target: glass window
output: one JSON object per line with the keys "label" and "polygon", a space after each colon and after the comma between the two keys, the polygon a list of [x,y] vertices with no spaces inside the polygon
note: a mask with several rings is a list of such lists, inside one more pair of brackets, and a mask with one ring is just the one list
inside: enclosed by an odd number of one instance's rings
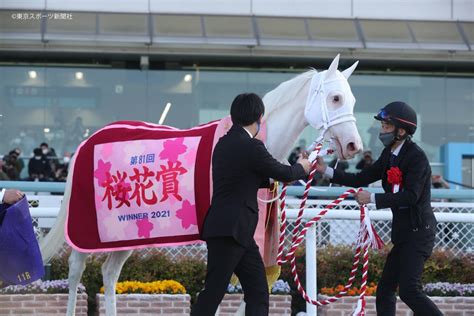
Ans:
{"label": "glass window", "polygon": [[209,16],[205,16],[205,25],[206,35],[210,37],[235,37],[252,38],[254,37],[253,24],[251,17],[229,17]]}
{"label": "glass window", "polygon": [[11,140],[10,144],[3,142],[2,153],[14,145],[22,145],[24,154],[28,155],[43,141],[50,143],[55,149],[58,155],[75,150],[79,143],[98,129],[111,122],[119,120],[147,120],[146,83],[146,73],[136,70],[122,70],[79,68],[62,68],[2,67],[0,70],[2,81],[1,107],[2,111],[1,126],[2,135],[7,135]]}
{"label": "glass window", "polygon": [[284,18],[273,18],[267,17],[265,18],[257,18],[259,31],[262,38],[273,38],[296,39],[309,39],[305,29],[304,20],[300,19]]}
{"label": "glass window", "polygon": [[462,39],[458,30],[456,23],[452,22],[408,22],[413,30],[415,38],[418,42],[423,43],[462,43]]}
{"label": "glass window", "polygon": [[466,78],[452,78],[446,78],[446,97],[445,101],[446,115],[445,114],[446,122],[446,142],[470,142],[474,143],[474,80],[466,80]]}
{"label": "glass window", "polygon": [[474,23],[470,23],[466,22],[461,24],[465,33],[471,45],[474,45]]}
{"label": "glass window", "polygon": [[411,43],[413,41],[406,23],[405,21],[384,21],[366,20],[361,22],[362,28],[367,41],[384,42],[407,42]]}
{"label": "glass window", "polygon": [[47,25],[47,33],[59,33],[88,34],[92,34],[96,32],[96,14],[92,13],[73,13],[72,19],[54,19],[48,20]]}
{"label": "glass window", "polygon": [[37,11],[30,11],[26,12],[20,10],[16,11],[0,11],[0,28],[1,32],[10,33],[36,33],[39,35],[41,27],[41,12]]}
{"label": "glass window", "polygon": [[100,33],[109,34],[113,34],[138,35],[144,35],[148,33],[148,29],[147,22],[148,16],[141,14],[99,14],[100,20]]}
{"label": "glass window", "polygon": [[341,41],[359,41],[359,40],[353,20],[344,20],[322,19],[308,19],[308,24],[310,32],[312,38],[316,40]]}
{"label": "glass window", "polygon": [[[0,154],[5,154],[15,147],[20,147],[27,158],[41,142],[47,142],[55,149],[58,156],[75,151],[80,142],[105,125],[118,120],[139,120],[157,123],[162,119],[164,124],[180,128],[188,128],[229,115],[230,106],[236,95],[245,92],[254,92],[263,97],[267,92],[276,88],[279,84],[296,76],[301,71],[259,71],[255,70],[239,71],[213,69],[163,70],[148,70],[144,71],[129,69],[14,66],[0,66],[0,132],[4,141],[0,142]],[[380,123],[372,118],[387,103],[398,100],[404,101],[414,107],[418,114],[418,127],[414,139],[426,152],[430,162],[440,162],[440,146],[449,142],[474,142],[474,78],[391,74],[355,74],[348,79],[357,100],[355,111],[358,129],[365,147],[372,150],[375,156],[380,154],[382,146],[378,138]],[[308,127],[297,142],[304,140],[306,147],[318,136],[315,130]],[[168,102],[171,106],[167,116],[163,117],[163,111]]]}
{"label": "glass window", "polygon": [[195,37],[203,35],[202,31],[201,20],[200,16],[194,16],[172,15],[155,15],[154,18],[154,34],[161,36],[193,36]]}

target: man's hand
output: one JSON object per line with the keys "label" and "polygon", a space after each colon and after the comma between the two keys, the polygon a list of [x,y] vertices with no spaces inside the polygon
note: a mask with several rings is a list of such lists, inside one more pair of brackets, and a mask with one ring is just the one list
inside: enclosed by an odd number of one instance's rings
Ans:
{"label": "man's hand", "polygon": [[2,203],[11,204],[13,204],[22,199],[24,195],[21,191],[13,189],[7,189],[9,190],[5,190]]}
{"label": "man's hand", "polygon": [[355,198],[357,202],[361,205],[364,205],[370,203],[371,201],[370,202],[371,193],[367,191],[362,190],[361,192],[355,193]]}
{"label": "man's hand", "polygon": [[319,173],[324,174],[324,171],[325,173],[327,167],[324,161],[323,157],[317,157],[317,164],[316,169]]}
{"label": "man's hand", "polygon": [[308,158],[307,154],[305,153],[301,153],[297,161],[297,163],[301,164],[302,165],[304,169],[306,174],[309,174],[311,170],[311,164],[307,158]]}

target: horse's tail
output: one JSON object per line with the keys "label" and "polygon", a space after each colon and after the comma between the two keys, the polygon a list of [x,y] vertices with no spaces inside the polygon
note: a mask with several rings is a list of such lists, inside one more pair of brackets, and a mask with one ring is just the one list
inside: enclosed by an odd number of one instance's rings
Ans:
{"label": "horse's tail", "polygon": [[71,194],[72,182],[72,176],[74,168],[75,158],[74,156],[70,162],[68,175],[63,200],[62,199],[60,210],[58,214],[55,222],[53,226],[47,235],[39,240],[39,244],[44,264],[50,261],[50,260],[59,250],[63,246],[65,242],[65,234],[64,232],[67,215],[67,209],[69,202]]}

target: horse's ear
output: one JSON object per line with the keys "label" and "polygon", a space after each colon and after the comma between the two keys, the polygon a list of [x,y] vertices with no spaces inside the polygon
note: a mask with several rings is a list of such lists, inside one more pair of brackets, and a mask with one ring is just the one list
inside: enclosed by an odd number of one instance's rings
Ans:
{"label": "horse's ear", "polygon": [[326,75],[326,79],[331,77],[335,75],[337,71],[338,67],[339,60],[340,56],[340,54],[338,54],[334,59],[328,69]]}
{"label": "horse's ear", "polygon": [[342,72],[342,73],[347,80],[353,72],[357,66],[359,62],[360,61],[356,61],[352,66],[343,71]]}

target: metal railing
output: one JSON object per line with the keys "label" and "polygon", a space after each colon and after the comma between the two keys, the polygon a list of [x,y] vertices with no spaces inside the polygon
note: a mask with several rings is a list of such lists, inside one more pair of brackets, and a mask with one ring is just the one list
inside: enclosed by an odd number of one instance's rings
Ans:
{"label": "metal railing", "polygon": [[[316,248],[331,244],[343,244],[350,245],[355,244],[360,223],[360,216],[357,203],[353,201],[344,201],[337,207],[326,214],[322,220],[317,222],[307,231],[305,243],[306,250],[306,291],[311,298],[315,298],[317,289],[317,255]],[[435,242],[435,249],[448,249],[456,256],[474,253],[474,222],[473,203],[433,202],[433,208],[439,211],[434,213],[439,224]],[[391,222],[392,214],[390,210],[374,210],[372,205],[368,205],[371,220],[377,232],[386,244],[390,241]],[[330,201],[315,200],[310,202],[305,210],[303,224],[318,214]],[[296,219],[300,200],[294,199],[288,201],[289,207],[296,207],[287,211],[287,216],[290,221]],[[316,315],[316,306],[307,303],[307,315]],[[286,240],[289,246],[290,235],[288,233]],[[290,224],[289,231],[294,227]]]}
{"label": "metal railing", "polygon": [[[448,202],[431,202],[438,222],[438,229],[435,242],[435,249],[449,250],[455,256],[474,253],[474,207],[472,190],[458,190],[432,189],[432,199],[452,200]],[[351,245],[355,243],[359,226],[359,207],[354,200],[346,200],[331,210],[319,221],[308,230],[305,243],[306,251],[306,281],[308,294],[312,297],[316,297],[316,258],[316,250],[329,244],[344,245]],[[59,210],[62,196],[54,195],[28,195],[29,200],[39,200],[38,207],[30,209],[38,236],[45,234],[53,224]],[[310,197],[320,197],[316,199],[309,199],[306,206],[303,223],[312,218],[336,197],[347,189],[342,187],[318,187],[310,192]],[[392,215],[390,210],[375,210],[373,205],[369,204],[368,208],[372,222],[379,235],[385,243],[390,242],[391,221]],[[159,249],[172,259],[190,256],[206,260],[207,253],[205,244],[195,244],[187,246],[165,247]],[[63,192],[65,183],[0,182],[0,187],[18,188],[25,191],[42,192],[46,191],[55,192]],[[291,240],[291,235],[301,199],[290,197],[287,200],[288,210],[287,215],[289,222],[286,238],[286,243],[289,248]],[[287,192],[289,196],[303,196],[303,186],[289,187]],[[308,304],[307,309],[309,315],[315,315],[314,306]],[[144,256],[155,250],[149,249],[138,250]],[[380,188],[367,188],[373,192],[381,192]],[[68,250],[66,243],[58,255]],[[469,201],[467,202],[453,202],[455,201]]]}
{"label": "metal railing", "polygon": [[[0,181],[0,188],[20,189],[26,192],[46,192],[63,193],[65,189],[65,182],[41,182],[19,181]],[[474,190],[464,189],[431,189],[432,199],[468,200],[469,201],[474,202]],[[313,186],[308,197],[318,198],[325,197],[327,198],[332,197],[337,197],[343,193],[348,188],[342,187]],[[287,190],[287,196],[302,196],[304,191],[304,186],[289,186]],[[370,187],[366,190],[376,193],[381,193],[383,192],[382,188],[374,187]]]}
{"label": "metal railing", "polygon": [[[461,202],[433,202],[432,205],[439,223],[435,245],[436,249],[449,250],[455,256],[474,253],[474,204]],[[323,219],[315,224],[314,228],[317,235],[315,246],[319,248],[329,244],[338,245],[352,245],[355,241],[359,227],[359,217],[358,206],[355,201],[343,201],[326,215]],[[39,199],[39,207],[30,209],[38,236],[45,234],[54,223],[62,196],[29,196],[30,200]],[[391,214],[390,210],[374,210],[374,205],[368,205],[373,223],[382,240],[386,243],[390,242]],[[160,249],[173,259],[190,255],[204,260],[206,256],[206,249],[202,243],[188,246],[166,247]],[[306,219],[312,216],[330,202],[330,200],[308,200],[305,215]],[[300,203],[300,199],[290,198],[286,201],[288,205],[289,232],[294,228],[293,223]],[[287,233],[287,244],[290,244],[291,236]],[[140,252],[145,255],[150,251],[145,249]],[[69,247],[65,245],[64,252]]]}

